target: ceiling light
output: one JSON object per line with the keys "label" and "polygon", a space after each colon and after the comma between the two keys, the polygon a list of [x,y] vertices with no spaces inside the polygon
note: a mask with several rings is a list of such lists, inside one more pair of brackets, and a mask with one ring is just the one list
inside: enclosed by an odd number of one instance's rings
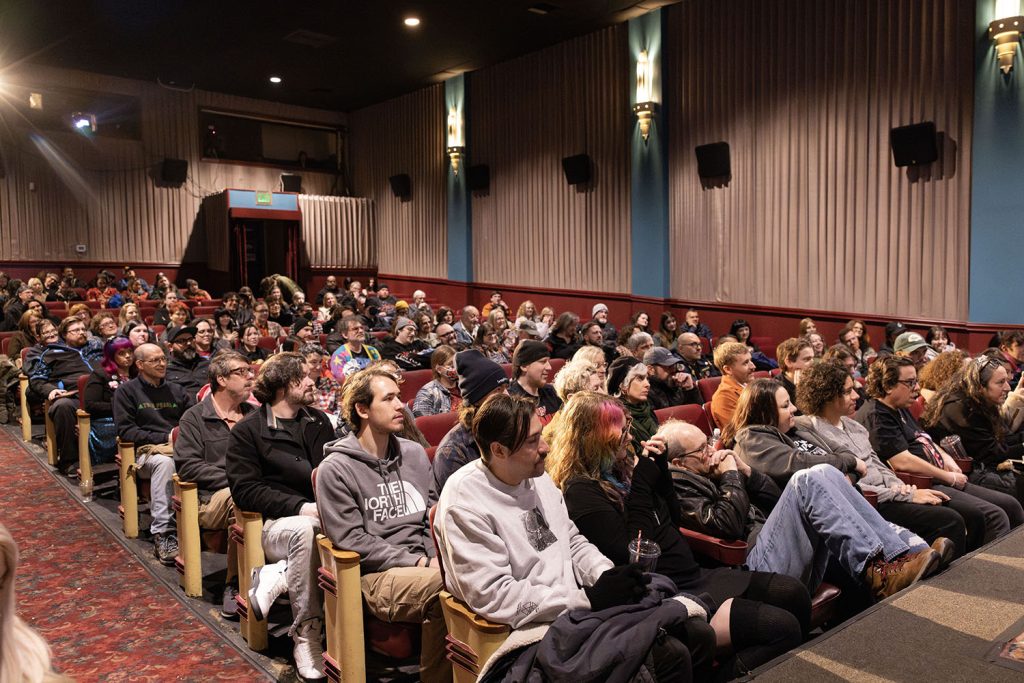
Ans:
{"label": "ceiling light", "polygon": [[71,117],[71,124],[74,129],[84,133],[85,132],[96,132],[96,116],[88,113],[74,112]]}
{"label": "ceiling light", "polygon": [[29,98],[29,102],[30,108],[39,110],[43,109],[43,97],[42,93],[31,92]]}
{"label": "ceiling light", "polygon": [[281,77],[277,76],[270,76],[269,79],[270,83],[275,84],[280,84],[282,81]]}
{"label": "ceiling light", "polygon": [[403,23],[408,27],[416,27],[420,25],[420,19],[414,16],[411,16],[404,18]]}

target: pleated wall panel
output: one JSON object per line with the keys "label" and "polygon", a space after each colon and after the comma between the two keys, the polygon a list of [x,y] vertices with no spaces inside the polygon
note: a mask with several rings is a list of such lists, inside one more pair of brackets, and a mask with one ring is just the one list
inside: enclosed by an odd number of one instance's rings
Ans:
{"label": "pleated wall panel", "polygon": [[[447,167],[445,152],[446,117],[443,84],[437,84],[404,96],[350,113],[351,162],[355,195],[373,200],[376,209],[378,234],[380,272],[442,278],[447,277],[447,203],[445,186]],[[393,195],[388,178],[404,173],[410,176],[412,194],[409,200],[403,201]]]}
{"label": "pleated wall panel", "polygon": [[[667,113],[671,118],[670,154],[672,294],[683,299],[966,320],[968,270],[974,3],[966,0],[780,0],[776,2],[694,0],[668,8],[666,72],[676,75],[666,83]],[[920,178],[893,165],[888,142],[890,128],[931,119],[946,136],[942,159]],[[721,140],[731,143],[732,179],[726,188],[701,189],[693,146]]]}
{"label": "pleated wall panel", "polygon": [[[117,93],[140,99],[142,141],[98,137],[90,141],[72,132],[46,131],[34,139],[15,117],[4,116],[8,128],[1,127],[6,177],[0,181],[0,260],[133,262],[176,264],[183,258],[193,232],[201,197],[228,189],[278,190],[281,169],[202,161],[197,114],[202,107],[343,127],[343,114],[200,91],[184,92],[168,90],[154,84],[66,70],[31,67],[4,74],[11,82],[48,88]],[[189,178],[181,188],[155,187],[154,174],[165,156],[189,161]],[[336,183],[334,174],[303,172],[304,191],[314,194],[328,194]],[[206,242],[190,248],[190,257],[206,262]],[[83,242],[89,249],[83,257],[76,254],[72,246]],[[222,255],[212,255],[215,262],[223,261]]]}
{"label": "pleated wall panel", "polygon": [[363,198],[299,195],[299,206],[303,216],[303,238],[309,265],[318,267],[377,268],[377,232],[374,205],[371,200]]}
{"label": "pleated wall panel", "polygon": [[[470,74],[470,160],[490,165],[490,192],[472,200],[474,279],[480,282],[521,284],[528,286],[601,291],[628,292],[630,287],[630,213],[629,144],[633,122],[629,101],[630,70],[625,25],[620,25]],[[567,185],[560,160],[579,153],[588,153],[593,160],[593,185],[585,189]]]}

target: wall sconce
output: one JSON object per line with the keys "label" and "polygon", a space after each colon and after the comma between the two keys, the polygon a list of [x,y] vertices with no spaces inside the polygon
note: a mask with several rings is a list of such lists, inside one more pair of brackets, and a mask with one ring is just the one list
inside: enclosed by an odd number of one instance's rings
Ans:
{"label": "wall sconce", "polygon": [[462,119],[456,107],[452,106],[449,111],[447,121],[447,143],[446,152],[450,160],[453,173],[457,176],[458,175],[461,162],[465,154],[465,149],[462,128]]}
{"label": "wall sconce", "polygon": [[1004,74],[1008,74],[1013,68],[1013,62],[1024,24],[1024,16],[1021,16],[1019,0],[996,0],[996,19],[989,24],[989,36],[995,45],[999,68]]}
{"label": "wall sconce", "polygon": [[647,51],[643,49],[637,57],[636,78],[636,103],[632,108],[637,117],[642,138],[646,145],[654,115],[657,109],[657,104],[653,100],[653,67],[649,60]]}

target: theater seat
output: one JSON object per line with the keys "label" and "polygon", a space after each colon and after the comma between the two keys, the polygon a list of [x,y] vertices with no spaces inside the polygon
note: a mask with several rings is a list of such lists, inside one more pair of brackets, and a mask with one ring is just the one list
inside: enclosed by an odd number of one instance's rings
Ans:
{"label": "theater seat", "polygon": [[266,650],[268,643],[267,620],[257,621],[248,602],[248,597],[253,569],[263,566],[266,562],[262,546],[262,535],[263,519],[261,514],[241,510],[235,507],[235,522],[229,530],[229,542],[235,544],[235,555],[237,563],[236,572],[238,577],[239,591],[236,597],[240,632],[250,649],[257,651]]}
{"label": "theater seat", "polygon": [[429,444],[433,447],[437,447],[444,436],[448,433],[458,420],[458,413],[453,411],[452,412],[423,416],[416,418],[416,426],[423,434]]}
{"label": "theater seat", "polygon": [[[694,553],[712,560],[716,563],[727,566],[738,567],[743,565],[748,549],[746,541],[730,541],[680,527],[680,531],[687,541]],[[841,593],[839,588],[823,581],[812,597],[811,629],[821,627],[836,616],[838,608],[838,599]]]}
{"label": "theater seat", "polygon": [[708,436],[711,436],[713,432],[711,423],[708,418],[701,405],[684,405],[680,406],[673,406],[655,411],[655,416],[659,423],[663,423],[670,419],[675,419],[683,421],[698,427]]}
{"label": "theater seat", "polygon": [[705,402],[710,402],[712,399],[714,394],[721,382],[722,378],[720,375],[715,377],[710,377],[699,380],[697,384],[701,394],[702,398]]}
{"label": "theater seat", "polygon": [[406,371],[402,376],[402,382],[400,386],[400,397],[403,403],[407,403],[414,400],[417,393],[421,388],[433,379],[433,372],[429,369]]}
{"label": "theater seat", "polygon": [[909,408],[910,412],[916,421],[920,421],[920,420],[925,408],[925,401],[923,396],[919,395],[917,399],[913,402]]}
{"label": "theater seat", "polygon": [[555,376],[561,368],[565,366],[566,360],[561,358],[550,358],[549,363],[551,368],[550,372],[549,381]]}
{"label": "theater seat", "polygon": [[[485,664],[509,636],[511,629],[506,625],[495,623],[476,615],[466,604],[445,590],[440,593],[441,604],[448,632],[446,648],[446,657],[452,665],[454,683],[472,683],[477,680],[481,667]],[[443,579],[445,574],[445,570],[434,532],[434,520],[436,505],[430,509],[429,520],[431,537],[434,543],[439,566]]]}

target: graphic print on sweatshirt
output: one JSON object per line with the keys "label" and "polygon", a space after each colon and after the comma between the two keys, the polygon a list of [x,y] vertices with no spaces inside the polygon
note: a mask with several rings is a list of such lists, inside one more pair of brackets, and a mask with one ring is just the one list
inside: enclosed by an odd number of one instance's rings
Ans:
{"label": "graphic print on sweatshirt", "polygon": [[527,537],[531,545],[537,552],[541,552],[552,545],[558,540],[548,526],[539,508],[535,508],[522,514],[521,519],[527,534]]}
{"label": "graphic print on sweatshirt", "polygon": [[380,522],[426,511],[426,503],[424,498],[411,483],[398,480],[376,483],[377,495],[364,499],[364,513],[366,518],[375,522]]}

